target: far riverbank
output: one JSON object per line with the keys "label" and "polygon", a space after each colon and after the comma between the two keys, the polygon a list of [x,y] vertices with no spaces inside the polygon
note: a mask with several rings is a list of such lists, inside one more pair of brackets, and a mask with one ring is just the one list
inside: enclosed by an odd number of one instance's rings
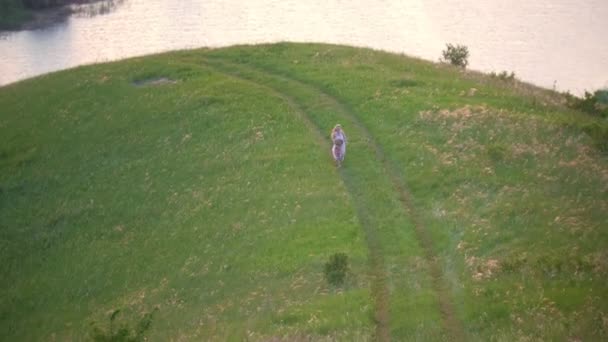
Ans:
{"label": "far riverbank", "polygon": [[[213,48],[244,44],[270,43],[283,41],[300,42],[319,42],[348,45],[406,54],[436,62],[447,43],[466,45],[470,52],[468,68],[486,73],[514,73],[516,78],[546,88],[583,96],[584,92],[608,87],[608,47],[604,43],[607,30],[608,3],[604,0],[590,0],[573,4],[573,0],[548,0],[537,2],[522,2],[521,6],[506,6],[493,2],[466,0],[452,4],[437,0],[395,0],[350,2],[314,0],[308,1],[287,0],[279,2],[272,0],[235,1],[200,0],[186,1],[162,0],[119,0],[69,6],[97,10],[104,15],[72,14],[44,28],[0,33],[0,86],[31,77],[82,65],[117,60],[167,51],[207,47]],[[21,0],[0,0],[0,14],[4,4]]]}
{"label": "far riverbank", "polygon": [[0,31],[17,31],[42,29],[65,20],[71,15],[75,14],[87,16],[92,16],[107,13],[125,0],[71,0],[39,1],[40,5],[34,5],[35,1],[30,1],[31,5],[26,5],[23,0],[6,0],[0,3]]}

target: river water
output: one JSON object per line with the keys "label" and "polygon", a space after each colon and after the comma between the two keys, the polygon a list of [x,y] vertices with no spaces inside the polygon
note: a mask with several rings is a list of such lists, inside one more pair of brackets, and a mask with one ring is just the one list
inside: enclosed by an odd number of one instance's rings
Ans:
{"label": "river water", "polygon": [[5,33],[0,36],[0,86],[37,75],[85,64],[108,61],[169,50],[200,47],[218,47],[236,44],[285,41],[334,43],[367,47],[402,53],[437,61],[447,42],[467,45],[470,51],[469,68],[487,72],[514,71],[517,78],[545,87],[576,93],[608,86],[608,0],[510,0],[378,0],[374,1],[316,0],[228,0],[218,1],[190,0],[123,0],[107,14],[92,16],[77,15],[42,29]]}

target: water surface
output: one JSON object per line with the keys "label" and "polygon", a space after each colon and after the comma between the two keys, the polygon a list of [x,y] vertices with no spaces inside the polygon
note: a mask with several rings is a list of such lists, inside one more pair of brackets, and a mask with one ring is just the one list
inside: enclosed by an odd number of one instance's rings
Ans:
{"label": "water surface", "polygon": [[473,0],[448,1],[444,0],[386,0],[382,1],[294,0],[205,1],[201,0],[125,0],[108,13],[94,16],[73,16],[64,21],[43,29],[4,34],[0,40],[0,85],[45,73],[91,63],[108,61],[169,50],[208,46],[218,47],[236,44],[285,41],[333,43],[368,47],[407,54],[437,61],[447,42],[467,45],[471,53],[469,68],[484,71],[514,71],[517,77],[541,86],[580,93],[584,90],[608,86],[608,0],[477,1]]}

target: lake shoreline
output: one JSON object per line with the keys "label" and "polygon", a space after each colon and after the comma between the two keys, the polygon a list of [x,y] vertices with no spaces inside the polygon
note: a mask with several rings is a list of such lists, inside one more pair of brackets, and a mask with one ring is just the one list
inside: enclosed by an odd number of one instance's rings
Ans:
{"label": "lake shoreline", "polygon": [[12,18],[5,18],[6,22],[0,22],[0,32],[12,33],[22,31],[43,29],[66,20],[70,15],[81,12],[76,6],[88,5],[105,1],[103,0],[68,0],[63,4],[46,8],[34,9],[21,8],[15,9]]}
{"label": "lake shoreline", "polygon": [[16,26],[2,30],[5,31],[11,32],[20,31],[42,29],[65,20],[72,14],[72,11],[68,5],[59,7],[40,10],[25,10],[27,14],[27,18]]}
{"label": "lake shoreline", "polygon": [[[237,1],[220,2],[206,1],[179,2],[166,0],[105,0],[94,2],[76,2],[70,6],[73,12],[47,12],[39,19],[22,26],[20,31],[1,31],[0,36],[0,84],[7,84],[21,79],[76,66],[168,51],[201,47],[223,47],[240,44],[272,43],[281,41],[334,43],[406,54],[434,61],[438,59],[446,43],[466,45],[470,52],[469,68],[488,73],[514,73],[517,78],[545,88],[570,92],[581,97],[585,92],[608,87],[605,62],[608,58],[608,49],[602,43],[606,27],[599,14],[589,18],[589,14],[608,10],[604,2],[571,8],[568,0],[560,0],[551,6],[535,3],[525,10],[470,0],[465,5],[441,6],[434,0],[425,0],[414,6],[406,6],[400,1],[392,0],[385,3],[329,4],[319,0],[310,2],[286,1],[277,6],[267,1],[258,1],[245,5]],[[22,0],[1,0],[3,4],[12,3],[10,12],[0,5],[0,21],[9,16],[18,19],[15,8],[23,12]],[[479,16],[474,13],[486,13],[496,19],[496,29],[479,31]],[[453,17],[460,8],[471,8],[459,21]],[[540,13],[534,20],[517,21],[527,13]],[[555,23],[569,23],[568,27],[556,28]]]}

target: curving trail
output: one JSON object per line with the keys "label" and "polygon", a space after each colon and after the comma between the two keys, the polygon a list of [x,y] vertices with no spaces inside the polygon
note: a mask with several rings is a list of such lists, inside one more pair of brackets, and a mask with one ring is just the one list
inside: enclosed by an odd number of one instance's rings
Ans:
{"label": "curving trail", "polygon": [[[376,229],[371,221],[365,205],[362,201],[358,201],[354,194],[356,191],[355,186],[342,167],[339,171],[342,180],[348,190],[350,199],[353,203],[358,220],[364,229],[370,257],[370,275],[372,282],[371,292],[374,300],[374,315],[376,326],[375,336],[377,341],[390,341],[389,316],[389,292],[386,280],[387,277],[381,249],[381,245],[377,237],[378,233]],[[322,132],[321,128],[315,123],[304,109],[291,97],[270,86],[258,82],[254,79],[238,73],[232,68],[227,68],[225,64],[214,62],[213,65],[208,65],[216,72],[228,77],[252,84],[266,90],[271,95],[281,99],[292,108],[299,119],[302,120],[313,134],[317,142],[321,148],[329,149],[330,141]]]}
{"label": "curving trail", "polygon": [[[449,291],[445,283],[432,238],[420,218],[413,204],[411,195],[404,180],[394,165],[386,156],[381,146],[358,118],[353,109],[314,84],[265,68],[253,68],[249,65],[235,64],[211,57],[204,63],[218,72],[230,77],[254,84],[267,90],[271,94],[285,101],[306,124],[323,148],[328,148],[329,141],[319,126],[294,98],[287,95],[284,88],[278,89],[261,81],[264,77],[272,79],[273,83],[278,82],[287,88],[295,86],[316,93],[323,103],[332,108],[347,122],[359,131],[370,151],[375,153],[375,160],[381,164],[383,173],[391,182],[410,221],[414,224],[416,236],[423,249],[429,266],[434,290],[437,296],[444,331],[451,341],[466,341],[463,327],[456,315]],[[378,238],[378,233],[363,202],[354,194],[358,191],[345,169],[340,169],[340,175],[349,192],[359,220],[364,229],[370,255],[370,271],[372,278],[372,294],[375,304],[376,341],[390,341],[389,310],[389,291],[381,244]]]}
{"label": "curving trail", "polygon": [[434,245],[433,240],[425,226],[413,204],[412,197],[405,182],[394,165],[386,156],[380,144],[376,142],[373,136],[357,117],[352,109],[327,92],[308,82],[284,75],[272,70],[264,69],[260,69],[264,72],[279,78],[283,78],[314,90],[327,102],[331,104],[337,110],[351,123],[355,125],[363,134],[369,146],[375,151],[376,157],[383,165],[385,171],[389,176],[410,219],[414,224],[416,235],[420,244],[424,249],[426,258],[430,266],[429,272],[432,277],[434,290],[437,295],[439,307],[442,319],[442,324],[445,331],[452,341],[465,341],[465,336],[464,329],[456,314],[448,288],[443,278],[443,274],[437,258],[437,254]]}

